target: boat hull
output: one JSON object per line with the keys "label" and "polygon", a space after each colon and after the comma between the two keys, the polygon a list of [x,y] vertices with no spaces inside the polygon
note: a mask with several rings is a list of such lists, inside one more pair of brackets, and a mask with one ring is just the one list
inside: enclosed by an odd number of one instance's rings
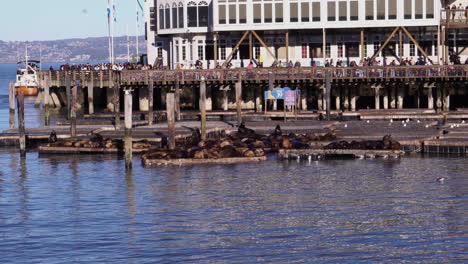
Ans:
{"label": "boat hull", "polygon": [[20,86],[18,87],[16,87],[16,95],[20,93],[24,94],[26,96],[36,96],[38,93],[38,89],[36,87],[32,87]]}

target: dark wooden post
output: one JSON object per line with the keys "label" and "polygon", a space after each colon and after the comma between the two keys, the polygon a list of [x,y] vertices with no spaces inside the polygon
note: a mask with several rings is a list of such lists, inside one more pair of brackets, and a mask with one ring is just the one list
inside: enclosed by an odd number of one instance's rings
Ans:
{"label": "dark wooden post", "polygon": [[49,76],[45,76],[45,81],[44,79],[45,84],[44,89],[44,112],[45,126],[49,126],[50,124],[50,99],[51,101],[50,92],[50,87],[51,81]]}
{"label": "dark wooden post", "polygon": [[[111,74],[110,81],[114,89],[114,110],[115,124],[115,128],[116,130],[120,129],[120,82],[118,74],[116,73],[114,77],[114,74]],[[110,71],[111,73],[113,72],[111,71]]]}
{"label": "dark wooden post", "polygon": [[18,110],[19,134],[19,138],[20,152],[21,157],[25,157],[26,153],[26,144],[25,131],[24,110],[24,94],[20,92],[17,96]]}
{"label": "dark wooden post", "polygon": [[131,91],[126,90],[125,92],[124,103],[125,103],[124,112],[125,117],[124,121],[125,125],[124,145],[125,161],[125,168],[128,170],[132,168],[132,113],[132,95]]}
{"label": "dark wooden post", "polygon": [[[67,72],[65,72],[65,77],[66,91],[67,103],[66,101],[67,111],[67,119],[70,119],[71,117],[70,107],[71,105],[71,83],[70,74]],[[46,105],[46,103],[43,104]],[[47,88],[47,83],[46,86]],[[45,103],[45,98],[44,101]]]}
{"label": "dark wooden post", "polygon": [[77,88],[78,83],[74,83],[76,84],[72,87],[71,109],[71,113],[70,117],[71,119],[71,123],[70,132],[71,136],[76,136],[76,108],[77,96],[77,92],[78,86]]}
{"label": "dark wooden post", "polygon": [[94,114],[94,88],[93,71],[90,72],[90,77],[87,83],[88,99],[88,113],[90,114]]}
{"label": "dark wooden post", "polygon": [[174,97],[174,93],[167,93],[166,96],[166,110],[167,114],[168,132],[168,144],[170,150],[175,149],[175,122],[174,103],[175,99]]}
{"label": "dark wooden post", "polygon": [[202,140],[205,140],[206,138],[206,83],[204,77],[202,77],[200,84],[200,99],[199,104],[201,119],[201,136]]}
{"label": "dark wooden post", "polygon": [[235,85],[236,100],[237,112],[237,124],[240,125],[242,121],[242,81],[240,80],[238,80]]}
{"label": "dark wooden post", "polygon": [[177,121],[180,121],[181,117],[180,102],[180,82],[179,80],[175,80],[174,84],[175,86],[175,109],[176,117]]}
{"label": "dark wooden post", "polygon": [[15,90],[14,83],[12,80],[9,84],[9,121],[10,129],[11,129],[15,128],[15,109],[16,105],[15,98]]}
{"label": "dark wooden post", "polygon": [[330,106],[331,88],[331,80],[330,71],[328,70],[326,70],[326,84],[325,89],[326,111],[326,116],[327,120],[330,120],[330,110],[331,104]]}
{"label": "dark wooden post", "polygon": [[154,83],[152,79],[150,74],[149,73],[148,84],[148,125],[152,125],[154,120]]}

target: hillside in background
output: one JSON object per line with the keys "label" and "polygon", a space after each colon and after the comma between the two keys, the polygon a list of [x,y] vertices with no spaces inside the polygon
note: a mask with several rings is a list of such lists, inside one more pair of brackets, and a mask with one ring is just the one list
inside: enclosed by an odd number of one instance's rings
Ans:
{"label": "hillside in background", "polygon": [[[41,57],[43,62],[84,62],[109,61],[109,46],[107,37],[99,37],[97,38],[75,39],[70,39],[47,41],[34,41],[30,42],[10,41],[8,42],[0,41],[0,63],[16,63],[18,59],[24,60],[26,43],[28,47],[28,53],[29,59],[39,60]],[[127,61],[127,37],[114,37],[114,48],[115,56],[117,61]],[[139,38],[139,54],[146,54],[146,42],[143,36]],[[136,54],[136,42],[135,37],[130,37],[130,54]],[[42,57],[40,55],[42,48]]]}

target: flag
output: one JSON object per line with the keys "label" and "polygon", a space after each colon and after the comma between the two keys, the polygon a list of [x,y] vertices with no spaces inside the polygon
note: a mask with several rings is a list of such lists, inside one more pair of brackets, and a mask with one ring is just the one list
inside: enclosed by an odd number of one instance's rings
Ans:
{"label": "flag", "polygon": [[113,8],[112,6],[113,10],[113,14],[114,22],[117,22],[116,15],[116,10],[114,2],[113,3]]}
{"label": "flag", "polygon": [[143,14],[144,10],[144,9],[142,5],[139,0],[136,0],[136,1],[142,12]]}
{"label": "flag", "polygon": [[111,13],[110,4],[110,0],[107,0],[107,15],[109,22],[110,20]]}

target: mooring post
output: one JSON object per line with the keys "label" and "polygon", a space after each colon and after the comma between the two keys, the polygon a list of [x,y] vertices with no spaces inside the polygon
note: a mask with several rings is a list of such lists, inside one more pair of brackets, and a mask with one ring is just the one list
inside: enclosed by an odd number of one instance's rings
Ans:
{"label": "mooring post", "polygon": [[180,121],[181,117],[180,102],[180,82],[177,78],[174,83],[175,89],[175,109],[176,117],[177,121]]}
{"label": "mooring post", "polygon": [[326,108],[326,119],[329,120],[330,120],[330,106],[331,88],[331,80],[330,71],[328,70],[326,70],[326,77],[325,96],[326,104],[325,102]]}
{"label": "mooring post", "polygon": [[[71,117],[71,108],[70,110],[71,104],[71,81],[70,74],[67,72],[65,72],[65,82],[66,86],[67,110],[67,119],[70,119]],[[44,105],[46,105],[45,100],[44,98]],[[46,86],[47,88],[47,83]]]}
{"label": "mooring post", "polygon": [[152,125],[154,121],[154,82],[149,72],[148,85],[148,125]]}
{"label": "mooring post", "polygon": [[94,79],[93,72],[91,70],[89,79],[87,82],[88,100],[88,113],[90,114],[94,114],[94,82],[93,77]]}
{"label": "mooring post", "polygon": [[44,84],[45,82],[44,89],[44,119],[45,126],[49,126],[50,124],[50,103],[51,99],[50,94],[50,89],[51,81],[49,76],[45,76]]}
{"label": "mooring post", "polygon": [[25,131],[24,110],[24,94],[20,92],[17,96],[18,110],[19,134],[19,138],[20,154],[23,158],[26,154],[26,144]]}
{"label": "mooring post", "polygon": [[132,168],[132,113],[132,94],[130,90],[125,90],[124,103],[125,104],[124,111],[125,118],[124,119],[125,126],[124,137],[124,143],[125,167],[127,170]]}
{"label": "mooring post", "polygon": [[168,146],[170,150],[175,149],[175,121],[174,104],[175,98],[174,93],[167,93],[166,96],[166,111],[167,115],[168,131]]}
{"label": "mooring post", "polygon": [[200,82],[200,99],[199,104],[201,120],[201,138],[202,140],[206,140],[206,82],[203,76]]}
{"label": "mooring post", "polygon": [[15,90],[14,83],[12,80],[9,84],[9,121],[10,129],[16,128],[15,127],[15,108],[16,104],[15,99]]}
{"label": "mooring post", "polygon": [[78,82],[76,82],[74,86],[72,88],[71,108],[71,113],[70,117],[71,121],[70,133],[72,137],[76,136],[76,108],[77,96]]}
{"label": "mooring post", "polygon": [[240,80],[236,82],[235,87],[236,98],[237,116],[237,124],[240,125],[242,121],[242,81]]}
{"label": "mooring post", "polygon": [[110,79],[114,89],[114,108],[115,124],[115,128],[116,130],[120,129],[121,125],[120,127],[120,79],[118,74],[116,73],[114,77],[114,74],[111,74],[112,78]]}

